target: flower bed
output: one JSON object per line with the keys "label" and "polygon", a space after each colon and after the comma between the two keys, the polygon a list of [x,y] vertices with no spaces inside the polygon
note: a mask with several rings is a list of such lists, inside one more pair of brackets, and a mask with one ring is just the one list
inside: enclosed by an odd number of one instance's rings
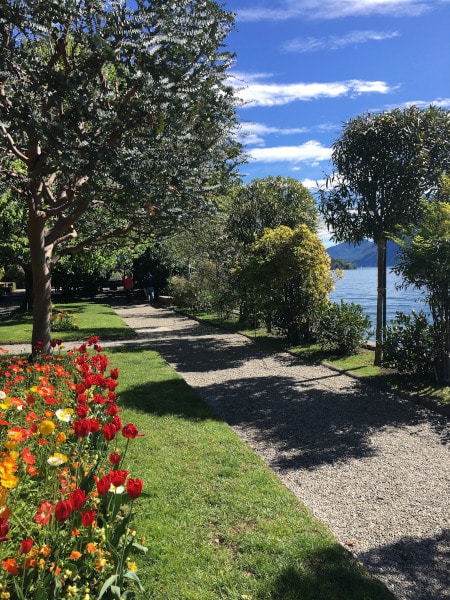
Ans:
{"label": "flower bed", "polygon": [[133,598],[135,589],[142,591],[135,563],[130,561],[130,550],[146,550],[137,540],[131,528],[134,503],[141,493],[143,481],[129,476],[124,464],[128,443],[140,434],[134,424],[123,425],[116,395],[118,371],[109,367],[107,357],[102,354],[97,337],[93,337],[76,350],[30,361],[2,356],[0,363],[0,597],[22,600],[42,600],[50,598],[70,598],[86,600],[97,598]]}

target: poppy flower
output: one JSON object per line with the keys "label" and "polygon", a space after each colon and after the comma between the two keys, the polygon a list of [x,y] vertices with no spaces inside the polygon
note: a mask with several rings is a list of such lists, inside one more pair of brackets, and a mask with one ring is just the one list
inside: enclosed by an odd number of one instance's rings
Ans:
{"label": "poppy flower", "polygon": [[53,510],[53,506],[50,502],[42,501],[34,518],[34,521],[38,524],[43,526],[49,524]]}
{"label": "poppy flower", "polygon": [[12,575],[18,575],[19,573],[19,569],[16,561],[12,558],[9,558],[5,560],[2,560],[3,569]]}
{"label": "poppy flower", "polygon": [[133,439],[138,436],[142,436],[145,434],[140,434],[138,430],[134,424],[131,423],[126,425],[122,428],[122,434],[125,438],[129,439]]}
{"label": "poppy flower", "polygon": [[137,479],[130,478],[127,480],[126,487],[127,493],[129,497],[133,500],[140,496],[143,486],[143,482],[141,479],[135,478]]}

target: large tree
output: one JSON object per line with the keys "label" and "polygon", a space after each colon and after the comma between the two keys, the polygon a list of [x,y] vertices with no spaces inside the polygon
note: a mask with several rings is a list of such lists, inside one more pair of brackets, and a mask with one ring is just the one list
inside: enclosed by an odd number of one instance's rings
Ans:
{"label": "large tree", "polygon": [[380,365],[382,357],[382,332],[386,322],[386,244],[389,237],[399,234],[403,228],[416,221],[420,199],[423,194],[431,195],[438,189],[441,173],[448,168],[450,157],[450,112],[432,106],[423,110],[413,106],[406,109],[396,109],[382,113],[359,116],[345,124],[341,136],[332,146],[332,159],[335,169],[334,173],[328,178],[326,188],[321,191],[320,209],[335,241],[359,243],[366,238],[371,238],[378,246],[378,284],[375,364]]}
{"label": "large tree", "polygon": [[240,150],[231,137],[236,123],[236,100],[227,79],[232,57],[224,50],[224,41],[233,26],[233,17],[211,0],[133,0],[58,0],[3,0],[0,15],[0,129],[2,144],[0,160],[0,185],[17,193],[26,208],[34,293],[32,346],[41,340],[45,352],[50,346],[51,267],[61,256],[125,236],[151,237],[156,227],[165,228],[188,217],[207,202],[209,194],[227,177]]}

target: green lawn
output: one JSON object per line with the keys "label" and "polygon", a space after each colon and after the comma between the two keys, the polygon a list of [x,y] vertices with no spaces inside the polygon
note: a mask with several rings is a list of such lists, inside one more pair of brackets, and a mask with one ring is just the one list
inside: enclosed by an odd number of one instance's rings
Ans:
{"label": "green lawn", "polygon": [[[52,333],[52,337],[63,341],[76,340],[85,340],[92,335],[98,335],[102,341],[113,339],[124,339],[136,336],[134,331],[123,322],[109,305],[93,302],[78,302],[56,303],[53,308],[53,314],[60,309],[68,311],[74,315],[73,321],[78,328],[70,331],[56,331]],[[17,311],[0,321],[0,344],[19,343],[27,343],[31,341],[32,323],[32,315],[22,311]]]}

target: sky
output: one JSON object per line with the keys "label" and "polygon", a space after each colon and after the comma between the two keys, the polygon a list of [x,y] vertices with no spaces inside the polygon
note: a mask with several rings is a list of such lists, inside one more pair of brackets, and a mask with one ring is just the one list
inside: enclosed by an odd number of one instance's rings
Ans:
{"label": "sky", "polygon": [[300,181],[313,192],[333,170],[330,158],[332,145],[339,137],[345,123],[359,115],[414,105],[425,108],[432,104],[450,109],[450,0],[227,0],[222,6],[236,15],[236,28],[227,39],[227,49],[236,54],[235,65],[231,71],[232,81],[245,104],[239,111],[244,146],[250,161],[240,169],[244,181],[271,176],[292,177]]}

